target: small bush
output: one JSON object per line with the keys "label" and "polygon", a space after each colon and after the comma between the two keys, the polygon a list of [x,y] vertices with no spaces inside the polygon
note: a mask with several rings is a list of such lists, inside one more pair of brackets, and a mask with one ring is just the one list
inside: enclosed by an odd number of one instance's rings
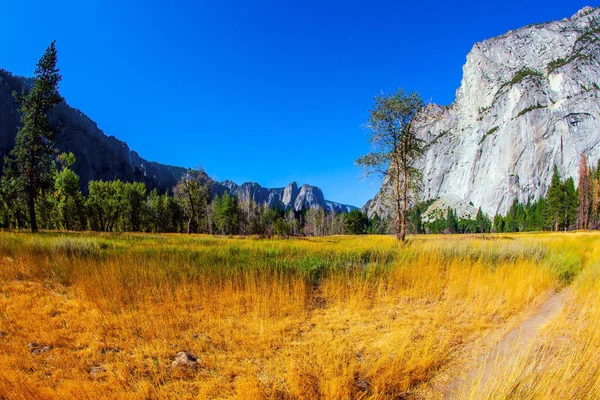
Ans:
{"label": "small bush", "polygon": [[498,126],[492,128],[483,135],[479,143],[481,145],[485,140],[488,136],[493,134],[500,129],[499,128]]}

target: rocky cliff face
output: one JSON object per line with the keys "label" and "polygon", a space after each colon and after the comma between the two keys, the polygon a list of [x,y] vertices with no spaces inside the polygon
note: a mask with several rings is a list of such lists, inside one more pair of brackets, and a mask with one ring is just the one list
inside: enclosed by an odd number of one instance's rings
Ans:
{"label": "rocky cliff face", "polygon": [[[420,165],[423,173],[422,201],[453,195],[482,208],[488,214],[505,213],[515,198],[522,202],[545,195],[551,178],[553,166],[557,166],[563,178],[571,176],[576,179],[580,154],[584,153],[593,164],[600,156],[600,10],[586,7],[569,19],[525,27],[474,45],[463,68],[463,78],[454,103],[448,107],[430,105],[419,115],[416,128],[419,136],[429,144]],[[369,214],[389,215],[389,202],[385,195],[389,190],[385,182],[382,189],[368,207]]]}
{"label": "rocky cliff face", "polygon": [[276,188],[272,189],[264,188],[258,184],[253,182],[248,182],[240,185],[228,180],[215,185],[213,191],[218,194],[227,192],[232,195],[236,196],[240,201],[245,202],[251,200],[258,204],[266,204],[271,208],[286,210],[291,209],[298,212],[304,209],[308,209],[318,207],[330,212],[339,213],[347,213],[356,207],[341,204],[326,200],[321,189],[317,187],[304,184],[299,189],[295,181],[284,188]]}
{"label": "rocky cliff face", "polygon": [[[56,147],[62,152],[73,152],[77,160],[73,168],[80,177],[82,190],[86,193],[89,180],[111,180],[118,179],[130,182],[136,181],[144,182],[150,190],[154,188],[163,191],[174,186],[185,171],[184,168],[156,163],[143,159],[125,143],[112,136],[106,136],[96,123],[80,111],[63,102],[57,106],[50,116],[52,124],[59,129],[56,139]],[[240,186],[230,181],[218,183],[205,176],[211,184],[214,195],[222,195],[226,191],[244,201],[251,199],[258,204],[266,204],[273,208],[301,210],[307,208],[318,207],[335,212],[349,212],[353,207],[325,200],[321,189],[304,184],[299,190],[295,182],[284,188],[267,189],[256,183],[245,183]],[[3,165],[2,159],[12,150],[20,122],[18,107],[12,95],[13,91],[21,92],[25,88],[30,87],[32,83],[30,79],[14,76],[8,72],[0,69],[0,171]]]}
{"label": "rocky cliff face", "polygon": [[[103,131],[98,128],[97,124],[80,111],[71,107],[64,102],[57,106],[50,116],[52,124],[59,129],[56,139],[56,147],[62,152],[73,152],[77,159],[73,169],[79,174],[83,191],[87,191],[87,182],[91,180],[109,180],[120,179],[126,181],[142,181],[151,189],[156,188],[163,191],[168,187],[172,187],[186,170],[183,168],[170,166],[144,160],[125,143],[112,136],[106,136]],[[2,158],[9,153],[13,146],[20,122],[18,107],[12,95],[13,90],[19,92],[31,85],[31,80],[20,77],[16,77],[4,70],[0,70],[0,154]]]}

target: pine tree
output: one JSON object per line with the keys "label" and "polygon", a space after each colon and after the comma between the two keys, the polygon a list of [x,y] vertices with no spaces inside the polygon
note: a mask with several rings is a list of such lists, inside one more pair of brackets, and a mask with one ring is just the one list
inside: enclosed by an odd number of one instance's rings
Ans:
{"label": "pine tree", "polygon": [[577,190],[576,192],[574,181],[572,177],[570,177],[563,183],[564,199],[563,209],[564,217],[564,227],[565,231],[575,225],[577,216],[578,203]]}
{"label": "pine tree", "polygon": [[579,229],[587,229],[589,226],[591,187],[591,179],[587,159],[582,152],[580,159],[579,174],[579,183],[577,191],[578,195],[579,208],[578,210],[577,225]]}
{"label": "pine tree", "polygon": [[501,215],[497,214],[494,217],[493,224],[494,232],[497,233],[503,233],[504,231],[504,219]]}
{"label": "pine tree", "polygon": [[37,233],[36,202],[41,197],[41,192],[51,186],[54,169],[54,156],[56,151],[53,146],[55,130],[50,123],[48,116],[55,106],[63,100],[59,93],[58,88],[61,77],[57,64],[57,53],[54,41],[52,42],[37,64],[33,85],[29,92],[24,91],[20,94],[13,93],[20,104],[21,121],[23,125],[18,131],[15,142],[15,146],[5,160],[7,175],[19,190],[23,192],[28,207],[31,231]]}
{"label": "pine tree", "polygon": [[591,203],[590,222],[590,226],[592,229],[596,229],[598,225],[598,221],[600,201],[600,185],[599,180],[594,174],[591,180],[590,191],[591,189]]}
{"label": "pine tree", "polygon": [[458,220],[457,213],[450,207],[448,207],[447,214],[447,228],[449,233],[458,233]]}
{"label": "pine tree", "polygon": [[563,221],[563,212],[564,194],[562,182],[557,168],[555,165],[550,186],[548,190],[546,199],[545,218],[548,225],[553,227],[555,231],[558,231],[561,221]]}

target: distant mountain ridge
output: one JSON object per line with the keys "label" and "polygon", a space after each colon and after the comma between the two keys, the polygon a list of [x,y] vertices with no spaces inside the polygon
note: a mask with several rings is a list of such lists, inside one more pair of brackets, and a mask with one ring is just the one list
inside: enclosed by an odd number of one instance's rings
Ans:
{"label": "distant mountain ridge", "polygon": [[[129,182],[137,181],[145,183],[149,190],[156,189],[162,192],[173,187],[185,172],[186,168],[162,164],[143,159],[124,142],[112,136],[107,136],[95,122],[78,109],[69,106],[66,102],[61,102],[50,115],[51,123],[60,130],[56,137],[56,147],[62,152],[73,152],[77,160],[73,168],[80,177],[82,191],[86,192],[89,180],[101,180],[108,181],[118,179]],[[290,209],[297,211],[308,208],[317,207],[336,212],[348,212],[356,207],[325,200],[320,188],[308,185],[298,188],[295,182],[284,188],[268,189],[256,183],[249,182],[239,185],[230,181],[216,182],[207,175],[206,179],[211,184],[214,195],[220,195],[226,192],[236,196],[242,201],[252,199],[258,204],[268,204],[271,208]],[[20,123],[20,117],[17,104],[12,95],[13,91],[19,92],[30,87],[32,83],[31,79],[14,75],[6,70],[0,69],[0,158],[8,155],[13,146]],[[0,170],[4,164],[0,161]]]}
{"label": "distant mountain ridge", "polygon": [[292,182],[284,188],[279,188],[267,189],[254,182],[246,182],[240,186],[229,180],[216,184],[222,188],[220,192],[226,191],[235,196],[241,201],[253,200],[256,204],[266,204],[272,208],[284,209],[286,210],[291,209],[298,212],[307,209],[318,207],[337,213],[347,213],[357,208],[356,207],[326,200],[321,189],[317,187],[305,184],[299,188],[296,182]]}

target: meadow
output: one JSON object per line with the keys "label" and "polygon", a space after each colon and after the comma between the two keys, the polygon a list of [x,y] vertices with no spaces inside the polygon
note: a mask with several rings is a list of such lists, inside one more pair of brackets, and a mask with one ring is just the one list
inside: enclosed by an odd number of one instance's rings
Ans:
{"label": "meadow", "polygon": [[[596,232],[490,235],[412,236],[405,245],[388,236],[343,236],[316,238],[270,239],[182,235],[53,233],[32,234],[0,232],[0,399],[177,399],[212,398],[267,399],[507,398],[600,398],[600,361],[596,355],[600,346],[600,249]],[[486,382],[473,381],[457,392],[447,390],[454,379],[477,367],[478,357],[529,316],[554,292],[568,290],[566,307],[542,331],[528,350],[510,363],[496,364],[492,377]],[[173,366],[172,361],[181,350],[199,357],[194,366]]]}

